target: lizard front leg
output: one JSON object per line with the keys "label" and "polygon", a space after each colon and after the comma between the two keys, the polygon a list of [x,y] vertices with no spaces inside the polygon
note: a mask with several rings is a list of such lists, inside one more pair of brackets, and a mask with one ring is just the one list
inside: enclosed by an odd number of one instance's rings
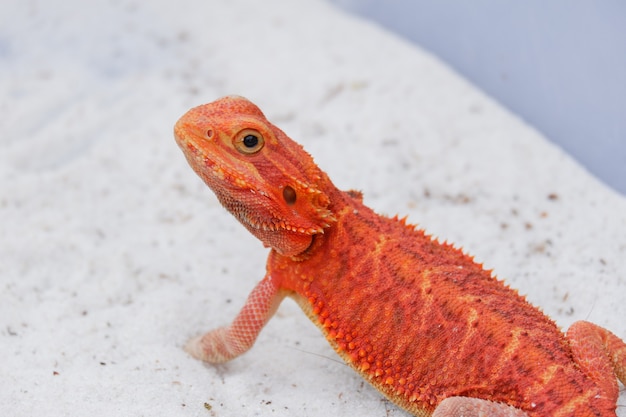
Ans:
{"label": "lizard front leg", "polygon": [[215,329],[203,335],[192,339],[187,343],[185,350],[196,358],[211,363],[222,363],[237,357],[251,348],[261,330],[272,316],[285,295],[274,278],[268,274],[252,291],[242,309],[232,323],[228,326]]}

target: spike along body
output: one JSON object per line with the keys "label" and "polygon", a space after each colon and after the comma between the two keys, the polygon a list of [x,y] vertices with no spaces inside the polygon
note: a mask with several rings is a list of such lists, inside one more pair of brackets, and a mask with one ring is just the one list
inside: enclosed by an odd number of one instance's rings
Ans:
{"label": "spike along body", "polygon": [[190,109],[175,125],[175,138],[192,168],[216,194],[221,204],[270,249],[266,272],[233,322],[190,341],[186,349],[195,357],[210,363],[227,362],[248,350],[285,295],[293,298],[324,334],[331,345],[347,363],[393,402],[417,416],[531,416],[615,416],[619,380],[626,381],[626,344],[609,331],[588,322],[576,322],[564,336],[553,321],[455,247],[441,243],[400,219],[380,216],[364,205],[359,192],[338,190],[302,147],[266,119],[260,109],[244,98],[232,96]]}

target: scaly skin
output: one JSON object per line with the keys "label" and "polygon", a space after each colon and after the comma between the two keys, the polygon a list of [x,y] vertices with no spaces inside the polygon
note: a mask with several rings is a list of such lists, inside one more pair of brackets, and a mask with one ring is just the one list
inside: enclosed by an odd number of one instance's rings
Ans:
{"label": "scaly skin", "polygon": [[253,234],[271,249],[265,278],[257,285],[233,323],[190,341],[186,349],[195,357],[213,363],[228,361],[248,350],[285,295],[294,298],[345,361],[392,401],[417,416],[453,417],[484,416],[502,417],[615,416],[618,387],[617,378],[626,383],[626,344],[607,330],[587,322],[576,322],[565,336],[549,318],[457,248],[437,241],[400,219],[381,216],[362,204],[360,192],[340,192],[301,147],[269,122],[255,105],[241,97],[227,97],[189,110],[175,125],[175,137],[192,168],[216,194],[222,204]]}

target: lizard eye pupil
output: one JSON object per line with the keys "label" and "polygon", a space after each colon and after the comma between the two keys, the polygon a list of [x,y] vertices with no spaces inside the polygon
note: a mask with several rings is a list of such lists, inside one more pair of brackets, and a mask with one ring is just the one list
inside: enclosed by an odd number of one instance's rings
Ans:
{"label": "lizard eye pupil", "polygon": [[257,146],[259,141],[258,137],[254,135],[250,134],[249,134],[244,137],[242,143],[243,141],[244,146],[248,148],[253,148]]}

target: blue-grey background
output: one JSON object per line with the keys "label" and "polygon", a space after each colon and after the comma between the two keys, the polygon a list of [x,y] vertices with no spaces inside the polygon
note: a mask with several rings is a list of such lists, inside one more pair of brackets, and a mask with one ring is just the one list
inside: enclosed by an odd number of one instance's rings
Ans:
{"label": "blue-grey background", "polygon": [[532,125],[574,157],[596,176],[622,194],[626,194],[626,0],[530,0],[518,1],[484,0],[461,1],[447,0],[332,0],[337,4],[350,11],[375,21],[432,52],[490,95]]}

